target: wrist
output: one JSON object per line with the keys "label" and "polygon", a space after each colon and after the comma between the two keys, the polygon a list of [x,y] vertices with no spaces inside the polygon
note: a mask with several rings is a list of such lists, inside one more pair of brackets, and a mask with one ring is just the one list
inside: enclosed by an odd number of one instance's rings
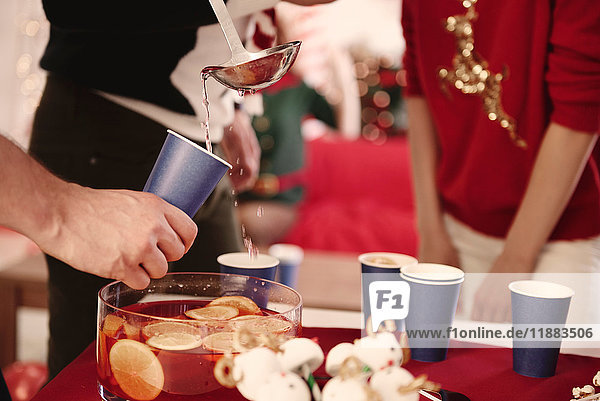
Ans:
{"label": "wrist", "polygon": [[537,258],[537,254],[533,257],[528,251],[513,249],[504,247],[505,248],[498,258],[495,264],[495,272],[500,273],[504,272],[531,273],[535,268]]}
{"label": "wrist", "polygon": [[437,237],[435,236],[447,236],[447,229],[444,221],[441,215],[434,217],[433,214],[428,214],[427,218],[417,218],[417,229],[420,235]]}
{"label": "wrist", "polygon": [[22,214],[27,216],[23,230],[25,234],[42,247],[46,243],[56,240],[60,235],[61,229],[64,225],[65,217],[67,209],[67,202],[72,193],[74,184],[68,183],[52,176],[50,180],[46,181],[36,189],[32,195],[32,201],[29,205],[29,210]]}

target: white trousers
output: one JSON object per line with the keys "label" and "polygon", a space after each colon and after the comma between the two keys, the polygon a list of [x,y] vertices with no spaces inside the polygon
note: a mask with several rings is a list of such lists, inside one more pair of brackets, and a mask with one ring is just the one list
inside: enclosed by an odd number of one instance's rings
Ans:
{"label": "white trousers", "polygon": [[[544,246],[539,257],[533,274],[527,278],[538,280],[556,282],[570,287],[575,293],[571,301],[567,322],[577,324],[600,324],[600,236],[591,239],[567,241],[551,241]],[[459,255],[460,266],[465,272],[467,277],[461,291],[461,304],[460,317],[465,318],[469,317],[474,294],[478,287],[478,278],[483,279],[487,275],[474,273],[487,273],[491,268],[494,262],[503,250],[504,240],[479,233],[450,216],[446,214],[445,222],[450,235]],[[516,280],[525,276],[515,275]]]}

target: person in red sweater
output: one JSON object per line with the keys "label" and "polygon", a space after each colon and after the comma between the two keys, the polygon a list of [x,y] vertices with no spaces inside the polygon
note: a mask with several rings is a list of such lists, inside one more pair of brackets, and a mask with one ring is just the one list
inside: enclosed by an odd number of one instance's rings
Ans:
{"label": "person in red sweater", "polygon": [[[419,260],[455,265],[469,272],[518,273],[543,272],[600,272],[600,183],[599,176],[600,150],[596,147],[600,99],[600,8],[595,0],[545,0],[535,1],[447,0],[441,1],[403,0],[402,24],[407,45],[404,60],[407,73],[406,103],[409,119],[408,131],[412,162],[419,240]],[[476,291],[471,317],[477,320],[501,321],[510,319],[510,306],[506,284],[491,286],[492,276]]]}

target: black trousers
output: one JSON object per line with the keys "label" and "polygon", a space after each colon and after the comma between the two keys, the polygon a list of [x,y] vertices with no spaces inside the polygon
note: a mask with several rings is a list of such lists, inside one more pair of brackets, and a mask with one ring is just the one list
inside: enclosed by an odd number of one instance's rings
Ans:
{"label": "black trousers", "polygon": [[[101,188],[142,190],[167,135],[165,126],[110,101],[86,88],[54,75],[49,75],[42,99],[35,116],[29,152],[52,172],[63,179],[94,188]],[[111,281],[72,268],[57,259],[46,255],[49,273],[49,289],[50,331],[48,365],[51,378],[75,358],[94,340],[96,335],[97,295],[99,289]],[[223,253],[243,250],[240,225],[235,217],[230,183],[226,176],[221,182],[194,218],[199,228],[198,235],[193,247],[181,260],[171,264],[170,271],[218,271],[216,257]]]}
{"label": "black trousers", "polygon": [[11,397],[8,388],[1,370],[0,371],[0,401],[11,401]]}

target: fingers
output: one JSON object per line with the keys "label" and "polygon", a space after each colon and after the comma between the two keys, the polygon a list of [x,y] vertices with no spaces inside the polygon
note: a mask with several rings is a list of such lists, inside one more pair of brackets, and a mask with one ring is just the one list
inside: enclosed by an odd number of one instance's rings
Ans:
{"label": "fingers", "polygon": [[139,265],[139,266],[127,269],[125,276],[121,281],[131,288],[139,290],[146,288],[150,282],[150,278],[148,274],[143,266]]}
{"label": "fingers", "polygon": [[[149,280],[164,277],[168,270],[168,266],[167,259],[163,251],[156,245],[148,251],[144,252],[143,261],[136,266],[125,266],[123,276],[120,280],[132,289],[144,289],[150,284]],[[177,240],[182,248],[184,246]]]}
{"label": "fingers", "polygon": [[258,177],[257,173],[250,174],[244,169],[244,174],[240,174],[233,171],[230,178],[233,185],[236,191],[241,192],[248,190],[253,188],[256,182]]}
{"label": "fingers", "polygon": [[479,289],[474,299],[474,303],[471,315],[471,319],[475,321],[496,322],[511,322],[511,311],[509,298],[507,293],[500,288],[493,288],[494,284],[490,284],[493,287],[487,286]]}
{"label": "fingers", "polygon": [[162,235],[157,244],[158,249],[162,252],[167,262],[179,260],[185,254],[186,250],[184,243],[176,233],[172,230],[171,235]]}
{"label": "fingers", "polygon": [[167,273],[168,269],[168,265],[166,257],[163,251],[161,251],[158,247],[154,247],[153,249],[148,252],[144,254],[144,258],[140,266],[142,266],[147,275],[151,278],[161,278]]}
{"label": "fingers", "polygon": [[[190,249],[196,237],[198,230],[198,228],[194,221],[181,210],[169,204],[169,207],[165,215],[167,222],[172,229],[174,236],[159,239],[158,243],[161,250],[165,253],[168,261],[178,260]],[[180,246],[175,242],[179,242]],[[180,249],[182,245],[183,250]]]}

